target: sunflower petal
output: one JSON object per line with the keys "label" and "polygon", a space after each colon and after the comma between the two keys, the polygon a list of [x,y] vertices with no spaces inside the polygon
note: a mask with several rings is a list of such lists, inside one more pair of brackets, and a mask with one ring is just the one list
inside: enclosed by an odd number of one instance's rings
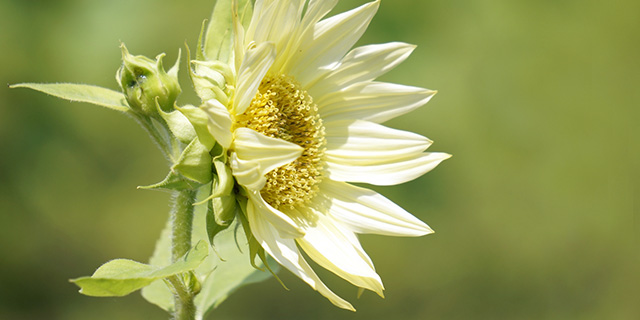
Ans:
{"label": "sunflower petal", "polygon": [[320,100],[316,102],[319,107],[321,116],[326,121],[345,119],[358,119],[381,123],[414,110],[428,102],[437,91],[434,91],[422,88],[389,83],[373,82],[355,84],[340,91],[326,95]]}
{"label": "sunflower petal", "polygon": [[433,233],[433,229],[391,201],[374,191],[345,183],[326,180],[320,186],[321,192],[331,203],[328,214],[353,231],[359,233],[369,233],[392,236],[420,236]]}
{"label": "sunflower petal", "polygon": [[328,161],[336,163],[345,163],[353,165],[372,165],[388,163],[421,153],[429,147],[432,142],[427,138],[411,132],[393,129],[371,122],[358,120],[354,121],[348,120],[325,122],[327,146],[326,156]]}
{"label": "sunflower petal", "polygon": [[277,168],[293,161],[301,155],[304,149],[296,144],[283,140],[266,136],[251,129],[245,128],[237,128],[234,133],[234,150],[239,159],[250,160],[259,163],[260,170],[263,175]]}
{"label": "sunflower petal", "polygon": [[363,166],[358,160],[354,161],[344,161],[336,162],[327,160],[327,169],[329,178],[336,181],[359,182],[367,183],[375,185],[395,185],[410,181],[417,178],[436,167],[442,161],[448,159],[451,155],[444,153],[422,153],[414,155],[408,156],[404,158],[396,159],[390,162],[376,164]]}
{"label": "sunflower petal", "polygon": [[307,228],[304,237],[297,239],[297,242],[307,255],[321,266],[355,285],[375,292],[382,296],[384,288],[380,278],[373,268],[365,252],[360,250],[362,248],[353,246],[347,233],[354,233],[349,230],[345,230],[330,217],[325,216],[322,212],[317,212],[318,219],[313,227]]}
{"label": "sunflower petal", "polygon": [[298,48],[297,54],[292,58],[289,72],[304,86],[323,74],[319,70],[327,69],[333,64],[341,60],[345,54],[363,34],[377,10],[379,6],[379,1],[375,1],[363,5],[355,9],[342,13],[316,23],[313,34],[304,39]]}
{"label": "sunflower petal", "polygon": [[266,203],[258,191],[250,191],[248,194],[250,200],[247,205],[247,210],[252,212],[252,214],[256,214],[266,218],[278,231],[281,237],[288,238],[296,238],[303,237],[305,234],[304,230],[295,223],[290,217]]}
{"label": "sunflower petal", "polygon": [[265,8],[261,14],[257,18],[256,23],[251,25],[247,35],[254,41],[258,43],[269,41],[274,43],[277,52],[281,53],[292,37],[292,33],[297,29],[300,18],[301,8],[305,2],[299,0],[291,0],[293,1],[275,2]]}
{"label": "sunflower petal", "polygon": [[207,124],[207,128],[217,142],[226,149],[230,147],[232,139],[232,131],[231,133],[232,122],[231,115],[225,106],[217,100],[212,99],[205,102],[200,108],[209,116],[209,120]]}
{"label": "sunflower petal", "polygon": [[295,240],[281,238],[277,230],[264,218],[258,212],[248,211],[247,214],[253,235],[269,255],[270,255],[280,264],[304,281],[315,290],[324,296],[335,305],[341,308],[353,311],[355,310],[351,304],[338,296],[329,289],[318,277],[305,260],[297,248]]}
{"label": "sunflower petal", "polygon": [[411,53],[415,49],[415,45],[398,42],[393,42],[389,43],[369,45],[356,48],[350,51],[342,60],[339,66],[318,80],[314,85],[309,88],[309,92],[317,99],[320,100],[327,94],[338,91],[355,83],[371,81],[391,70],[406,59]]}
{"label": "sunflower petal", "polygon": [[235,114],[242,114],[249,107],[252,100],[255,96],[262,80],[273,63],[275,59],[276,53],[274,44],[270,42],[265,42],[249,49],[245,52],[243,60],[238,72],[237,83],[234,100],[234,108]]}

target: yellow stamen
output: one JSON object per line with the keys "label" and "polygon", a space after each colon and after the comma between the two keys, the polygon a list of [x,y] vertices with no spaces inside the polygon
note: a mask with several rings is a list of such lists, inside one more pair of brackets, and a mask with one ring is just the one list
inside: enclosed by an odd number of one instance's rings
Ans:
{"label": "yellow stamen", "polygon": [[276,209],[292,209],[311,200],[318,190],[318,185],[322,178],[323,162],[321,161],[325,148],[324,127],[318,113],[317,107],[310,96],[291,78],[284,75],[266,76],[261,83],[257,94],[252,101],[250,106],[243,114],[236,117],[235,127],[247,127],[270,137],[277,138],[294,143],[304,148],[302,155],[292,162],[268,173],[266,184],[261,191],[263,199]]}

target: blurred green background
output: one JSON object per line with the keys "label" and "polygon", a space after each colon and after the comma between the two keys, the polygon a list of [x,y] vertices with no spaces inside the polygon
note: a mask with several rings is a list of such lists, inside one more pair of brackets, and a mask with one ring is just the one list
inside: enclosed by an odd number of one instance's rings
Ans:
{"label": "blurred green background", "polygon": [[[432,226],[437,234],[415,239],[366,236],[361,238],[386,286],[386,300],[369,293],[357,300],[355,288],[321,271],[329,286],[354,303],[358,313],[339,310],[286,271],[280,274],[291,291],[285,291],[274,279],[239,290],[216,311],[213,319],[640,319],[638,187],[640,96],[640,2],[632,0],[611,1],[411,0],[383,0],[380,10],[360,44],[402,41],[419,45],[410,59],[381,80],[436,89],[440,92],[427,106],[387,124],[426,135],[436,142],[430,149],[455,155],[424,177],[400,186],[375,188]],[[146,262],[168,211],[168,193],[135,190],[137,186],[163,179],[167,166],[157,149],[131,119],[100,107],[66,102],[27,90],[2,88],[0,97],[0,319],[167,319],[163,311],[145,302],[137,292],[125,298],[91,298],[80,295],[67,279],[89,274],[103,262],[120,256]],[[193,48],[202,20],[208,17],[213,1],[127,0],[1,0],[0,5],[0,82],[70,82],[96,84],[117,90],[114,74],[120,63],[119,41],[125,42],[132,53],[150,56],[166,51],[171,64],[186,41]],[[365,1],[342,1],[336,11],[355,7]],[[193,94],[183,94],[182,103],[196,103]],[[187,81],[182,82],[184,91],[191,91]]]}

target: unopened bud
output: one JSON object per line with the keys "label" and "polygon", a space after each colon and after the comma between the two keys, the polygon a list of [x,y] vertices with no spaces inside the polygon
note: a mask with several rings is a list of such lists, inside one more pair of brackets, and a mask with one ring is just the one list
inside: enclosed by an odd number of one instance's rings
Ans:
{"label": "unopened bud", "polygon": [[181,91],[178,81],[177,73],[180,57],[169,71],[165,72],[162,61],[164,53],[157,56],[155,61],[143,56],[135,56],[131,55],[123,44],[121,46],[123,63],[116,76],[130,107],[135,111],[146,116],[152,116],[157,115],[156,98],[158,104],[163,111],[168,112],[173,110],[175,102]]}

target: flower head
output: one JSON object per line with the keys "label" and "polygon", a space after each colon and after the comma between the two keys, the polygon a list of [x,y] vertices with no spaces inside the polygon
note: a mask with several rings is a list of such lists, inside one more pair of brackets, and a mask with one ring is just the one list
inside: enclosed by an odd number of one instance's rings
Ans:
{"label": "flower head", "polygon": [[427,225],[378,193],[349,183],[366,183],[376,185],[395,185],[417,178],[447,158],[449,154],[424,152],[432,142],[420,135],[383,126],[382,122],[412,111],[427,102],[436,92],[427,89],[373,81],[409,57],[415,46],[397,42],[351,48],[364,32],[379,6],[378,0],[323,20],[336,4],[335,0],[257,0],[251,21],[246,29],[241,25],[238,13],[234,11],[234,33],[232,66],[233,80],[226,83],[230,89],[230,99],[209,99],[201,107],[210,116],[209,131],[227,152],[232,173],[247,199],[246,216],[252,236],[269,255],[339,307],[353,310],[352,306],[325,286],[306,261],[299,248],[318,264],[355,285],[382,295],[383,285],[371,261],[359,243],[356,234],[369,233],[397,236],[420,236],[433,232]]}

